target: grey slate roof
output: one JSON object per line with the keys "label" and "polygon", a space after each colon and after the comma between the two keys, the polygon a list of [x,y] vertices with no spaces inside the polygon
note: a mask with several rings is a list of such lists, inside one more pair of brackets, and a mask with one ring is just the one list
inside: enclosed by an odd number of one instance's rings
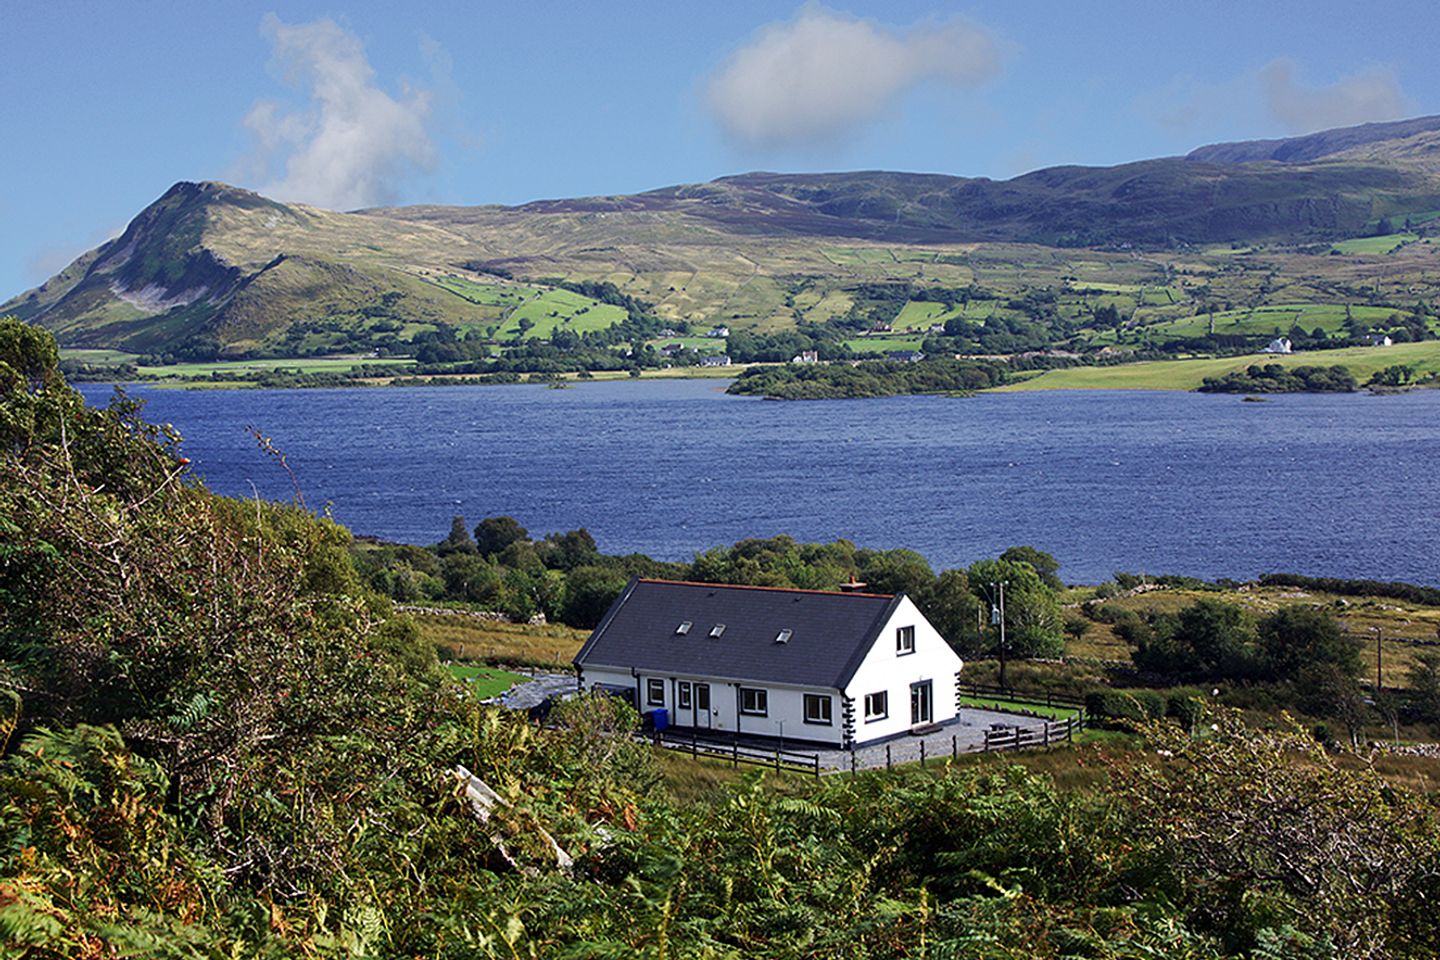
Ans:
{"label": "grey slate roof", "polygon": [[[606,666],[649,673],[691,675],[841,689],[847,684],[903,595],[850,594],[684,582],[632,579],[573,661],[578,666]],[[692,623],[689,634],[677,636],[676,629],[684,620]],[[714,639],[709,635],[715,624],[725,624],[723,635]],[[787,643],[774,642],[784,628],[793,631]]]}

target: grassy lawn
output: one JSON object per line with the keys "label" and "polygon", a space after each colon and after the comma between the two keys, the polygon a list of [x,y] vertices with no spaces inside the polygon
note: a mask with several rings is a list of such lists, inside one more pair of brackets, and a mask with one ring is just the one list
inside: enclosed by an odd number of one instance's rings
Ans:
{"label": "grassy lawn", "polygon": [[1022,710],[1058,721],[1078,716],[1080,712],[1078,708],[1062,706],[1048,706],[1042,702],[1023,702],[965,695],[959,698],[960,706],[1003,712],[1012,712]]}
{"label": "grassy lawn", "polygon": [[448,667],[453,676],[468,687],[478,699],[488,699],[499,695],[518,683],[529,679],[528,677],[496,668],[465,663],[450,663]]}
{"label": "grassy lawn", "polygon": [[1252,364],[1278,363],[1286,367],[1345,365],[1362,384],[1374,373],[1388,366],[1402,364],[1412,366],[1419,374],[1440,371],[1440,342],[1428,342],[1399,344],[1386,348],[1361,347],[1280,355],[1254,354],[1229,358],[1142,362],[1105,367],[1079,367],[1048,371],[1040,376],[998,388],[1002,392],[1073,389],[1192,390],[1198,388],[1206,377],[1218,377],[1228,373],[1242,371]]}

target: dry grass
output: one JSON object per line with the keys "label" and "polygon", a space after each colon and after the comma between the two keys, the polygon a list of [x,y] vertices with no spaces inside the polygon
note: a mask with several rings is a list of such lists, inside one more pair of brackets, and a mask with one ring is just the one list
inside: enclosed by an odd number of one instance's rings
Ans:
{"label": "dry grass", "polygon": [[[1163,589],[1105,601],[1106,606],[1112,605],[1142,613],[1175,613],[1203,598],[1216,599],[1241,606],[1260,618],[1286,605],[1303,604],[1324,608],[1335,616],[1344,630],[1364,642],[1365,678],[1373,679],[1377,631],[1381,639],[1382,681],[1388,687],[1405,686],[1409,672],[1421,654],[1439,649],[1406,641],[1440,639],[1440,609],[1386,598],[1348,597],[1287,587],[1257,587],[1223,592],[1176,589]],[[1107,624],[1093,623],[1081,640],[1067,643],[1066,652],[1069,656],[1129,661],[1130,649]]]}
{"label": "dry grass", "polygon": [[460,615],[412,614],[424,638],[456,659],[563,669],[568,669],[572,659],[588,636],[588,632],[560,625],[533,625],[497,623]]}

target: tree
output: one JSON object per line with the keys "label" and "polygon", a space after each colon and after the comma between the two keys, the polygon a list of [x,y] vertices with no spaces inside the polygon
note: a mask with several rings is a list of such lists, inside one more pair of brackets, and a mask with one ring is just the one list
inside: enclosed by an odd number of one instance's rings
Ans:
{"label": "tree", "polygon": [[969,578],[964,570],[952,569],[941,573],[917,600],[926,616],[955,651],[963,657],[973,657],[982,652],[982,639],[977,633],[977,615],[981,610],[981,603],[971,589]]}
{"label": "tree", "polygon": [[1032,546],[1012,546],[999,555],[1001,560],[1029,563],[1036,571],[1044,584],[1054,590],[1063,590],[1065,586],[1057,574],[1061,564],[1053,555]]}
{"label": "tree", "polygon": [[[977,561],[967,571],[972,593],[984,604],[986,611],[998,605],[1000,597],[998,583],[1005,582],[1004,597],[1007,655],[1019,657],[1053,657],[1063,653],[1063,638],[1060,608],[1055,592],[1044,584],[1035,568],[1027,562],[997,559]],[[998,630],[993,640],[998,644]]]}
{"label": "tree", "polygon": [[1213,599],[1202,599],[1176,614],[1154,617],[1147,630],[1132,629],[1126,637],[1136,644],[1134,661],[1141,669],[1183,682],[1204,679],[1240,678],[1251,675],[1254,670],[1256,627],[1249,614],[1236,605]]}
{"label": "tree", "polygon": [[596,541],[584,527],[561,534],[552,533],[546,536],[541,553],[542,558],[547,566],[568,572],[582,565],[594,562],[600,557]]}
{"label": "tree", "polygon": [[528,540],[528,531],[512,516],[495,516],[483,519],[474,530],[474,541],[479,554],[486,556],[492,556],[503,551],[512,544]]}
{"label": "tree", "polygon": [[455,553],[473,554],[477,552],[476,544],[467,528],[464,516],[454,516],[452,520],[450,532],[436,547],[437,554],[443,557]]}
{"label": "tree", "polygon": [[1361,664],[1359,641],[1343,634],[1337,621],[1329,614],[1316,608],[1303,605],[1290,605],[1276,611],[1262,620],[1258,627],[1260,669],[1270,678],[1282,681],[1295,681],[1304,668],[1319,665],[1333,665],[1342,675],[1353,678],[1360,674]]}

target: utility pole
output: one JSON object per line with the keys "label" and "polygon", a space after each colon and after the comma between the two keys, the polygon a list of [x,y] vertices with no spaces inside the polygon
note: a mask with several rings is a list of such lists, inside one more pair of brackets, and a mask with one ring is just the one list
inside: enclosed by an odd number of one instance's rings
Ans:
{"label": "utility pole", "polygon": [[1382,656],[1382,629],[1376,626],[1374,629],[1376,636],[1376,675],[1375,688],[1377,700],[1382,690],[1382,669],[1383,665]]}
{"label": "utility pole", "polygon": [[998,590],[999,603],[998,610],[992,607],[992,615],[999,627],[999,685],[1002,689],[1006,687],[1006,646],[1004,592],[1006,582],[1002,581],[997,584],[993,582],[990,584],[992,591]]}

